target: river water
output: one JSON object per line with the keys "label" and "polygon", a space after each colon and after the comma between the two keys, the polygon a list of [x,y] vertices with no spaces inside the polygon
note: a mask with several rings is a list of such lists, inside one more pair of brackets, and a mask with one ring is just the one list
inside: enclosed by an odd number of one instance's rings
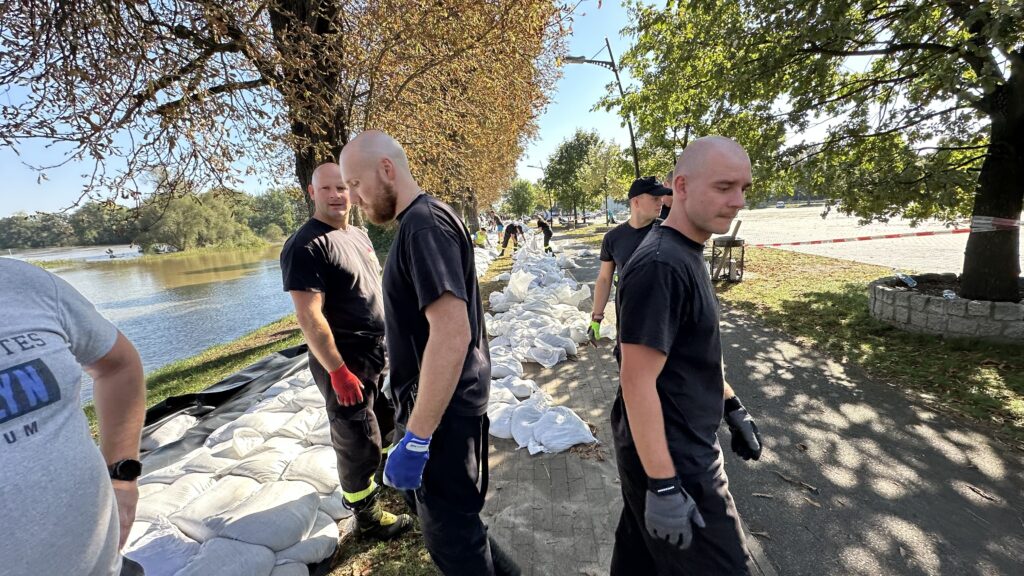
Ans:
{"label": "river water", "polygon": [[[164,260],[158,258],[135,262],[127,258],[115,263],[79,263],[51,270],[66,280],[94,303],[99,311],[116,325],[139,350],[147,374],[174,361],[189,357],[211,346],[230,341],[293,312],[290,297],[283,291],[278,258],[281,246],[272,246],[262,250],[217,252],[185,257],[178,256]],[[12,253],[17,258],[47,260],[61,259],[92,260],[105,258],[106,247],[82,249],[57,249]],[[91,398],[91,382],[86,378],[82,389],[83,402]],[[133,253],[128,246],[115,246],[110,248],[117,255]]]}

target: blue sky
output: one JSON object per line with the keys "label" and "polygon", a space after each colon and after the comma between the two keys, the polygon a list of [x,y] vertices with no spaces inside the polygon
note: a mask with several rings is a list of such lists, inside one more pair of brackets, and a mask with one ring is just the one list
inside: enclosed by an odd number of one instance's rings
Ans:
{"label": "blue sky", "polygon": [[[566,64],[549,106],[539,120],[539,132],[519,161],[517,171],[520,177],[535,181],[542,176],[541,170],[528,166],[544,164],[557,146],[579,128],[596,130],[604,139],[613,141],[622,146],[629,145],[628,132],[616,114],[590,110],[605,92],[606,84],[615,80],[611,72],[599,66]],[[67,208],[78,199],[87,174],[92,168],[91,162],[74,162],[46,171],[47,180],[37,182],[38,174],[23,164],[55,164],[64,161],[63,148],[38,141],[19,144],[19,155],[9,148],[0,148],[0,172],[4,180],[0,190],[0,218],[18,212],[55,211]],[[599,9],[596,0],[583,1],[577,8],[568,54],[603,60],[607,58],[603,39],[608,36],[617,60],[629,44],[628,38],[620,37],[619,32],[627,23],[626,9],[616,0],[604,1]],[[260,193],[262,189],[253,178],[250,193]]]}

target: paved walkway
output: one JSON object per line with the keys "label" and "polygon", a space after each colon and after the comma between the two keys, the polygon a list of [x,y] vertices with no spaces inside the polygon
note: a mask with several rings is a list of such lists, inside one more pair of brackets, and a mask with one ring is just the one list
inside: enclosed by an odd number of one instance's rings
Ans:
{"label": "paved walkway", "polygon": [[[759,535],[750,539],[755,558],[766,575],[875,574],[953,574],[1016,575],[1024,571],[1024,455],[998,444],[976,427],[927,410],[901,391],[838,364],[743,315],[726,311],[722,323],[727,377],[757,419],[767,448],[760,462],[744,463],[726,450],[726,467],[741,516],[749,530]],[[621,501],[608,420],[618,378],[609,347],[582,349],[579,360],[546,370],[530,364],[528,374],[560,403],[573,409],[596,428],[605,460],[586,459],[575,453],[531,456],[511,441],[493,440],[491,451],[491,486],[485,514],[497,539],[507,546],[527,575],[607,574]],[[584,258],[576,275],[580,281],[593,282],[598,264],[595,258]]]}

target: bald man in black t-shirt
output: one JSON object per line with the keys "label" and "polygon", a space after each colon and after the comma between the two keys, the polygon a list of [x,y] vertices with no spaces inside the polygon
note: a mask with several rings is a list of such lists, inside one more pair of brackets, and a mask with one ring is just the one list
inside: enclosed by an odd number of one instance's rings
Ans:
{"label": "bald man in black t-shirt", "polygon": [[299,324],[309,348],[309,367],[315,382],[325,399],[345,505],[355,513],[357,534],[376,539],[392,539],[412,527],[411,517],[385,512],[378,500],[380,489],[374,477],[382,459],[382,439],[380,424],[393,429],[393,411],[379,390],[385,364],[384,311],[381,294],[380,265],[366,231],[348,223],[349,191],[342,181],[338,164],[328,163],[315,169],[308,191],[315,205],[314,215],[286,241],[280,257],[284,288],[291,295]]}
{"label": "bald man in black t-shirt", "polygon": [[617,529],[611,575],[653,574],[750,575],[752,565],[728,483],[716,432],[724,416],[732,435],[732,449],[745,460],[761,457],[761,439],[756,425],[724,378],[717,299],[703,260],[703,243],[714,233],[725,233],[744,202],[745,193],[751,184],[751,166],[745,151],[734,141],[720,137],[705,137],[692,142],[678,159],[673,185],[677,203],[664,224],[654,227],[634,253],[621,276],[618,294],[621,353],[621,387],[613,406],[611,419],[621,485],[625,503]]}

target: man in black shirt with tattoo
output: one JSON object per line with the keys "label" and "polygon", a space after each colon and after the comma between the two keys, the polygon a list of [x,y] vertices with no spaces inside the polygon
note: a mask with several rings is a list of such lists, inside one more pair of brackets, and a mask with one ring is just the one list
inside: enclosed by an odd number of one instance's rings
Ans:
{"label": "man in black shirt with tattoo", "polygon": [[[605,234],[602,241],[600,254],[601,266],[595,288],[589,335],[595,341],[600,338],[600,325],[604,317],[604,311],[608,301],[616,271],[621,274],[629,259],[651,229],[660,211],[663,199],[671,195],[671,190],[658,184],[653,176],[636,179],[632,184],[628,193],[631,214],[628,221],[617,226]],[[619,360],[619,348],[617,344],[614,350],[615,358]]]}
{"label": "man in black shirt with tattoo", "polygon": [[378,501],[379,487],[374,478],[382,457],[382,425],[388,432],[393,426],[393,411],[380,390],[385,363],[384,334],[384,312],[381,293],[380,266],[369,238],[364,230],[349,224],[349,192],[342,181],[339,165],[327,162],[315,170],[308,190],[315,207],[314,215],[285,243],[280,258],[285,290],[291,295],[299,324],[309,348],[309,366],[315,382],[325,398],[345,504],[355,513],[357,533],[366,537],[389,540],[412,527],[411,517],[385,512]]}
{"label": "man in black shirt with tattoo", "polygon": [[380,131],[362,132],[341,150],[343,180],[372,223],[382,224],[398,219],[398,229],[386,263],[383,282],[386,327],[397,427],[404,434],[387,459],[384,483],[405,491],[407,501],[420,518],[425,544],[433,560],[445,575],[518,574],[518,570],[489,537],[480,516],[487,490],[488,424],[486,410],[489,397],[491,366],[471,240],[467,228],[449,206],[423,192],[411,175],[407,156],[398,142]]}
{"label": "man in black shirt with tattoo", "polygon": [[751,164],[745,152],[734,140],[711,136],[692,141],[677,161],[673,185],[677,204],[662,225],[654,227],[634,253],[621,277],[618,294],[621,350],[621,386],[612,410],[612,425],[621,484],[625,504],[616,533],[610,574],[681,574],[724,575],[751,574],[752,564],[728,484],[716,431],[724,416],[732,434],[732,448],[745,460],[760,458],[761,440],[756,425],[724,379],[717,299],[703,260],[703,243],[714,233],[725,233],[744,203],[744,196],[751,183]]}

